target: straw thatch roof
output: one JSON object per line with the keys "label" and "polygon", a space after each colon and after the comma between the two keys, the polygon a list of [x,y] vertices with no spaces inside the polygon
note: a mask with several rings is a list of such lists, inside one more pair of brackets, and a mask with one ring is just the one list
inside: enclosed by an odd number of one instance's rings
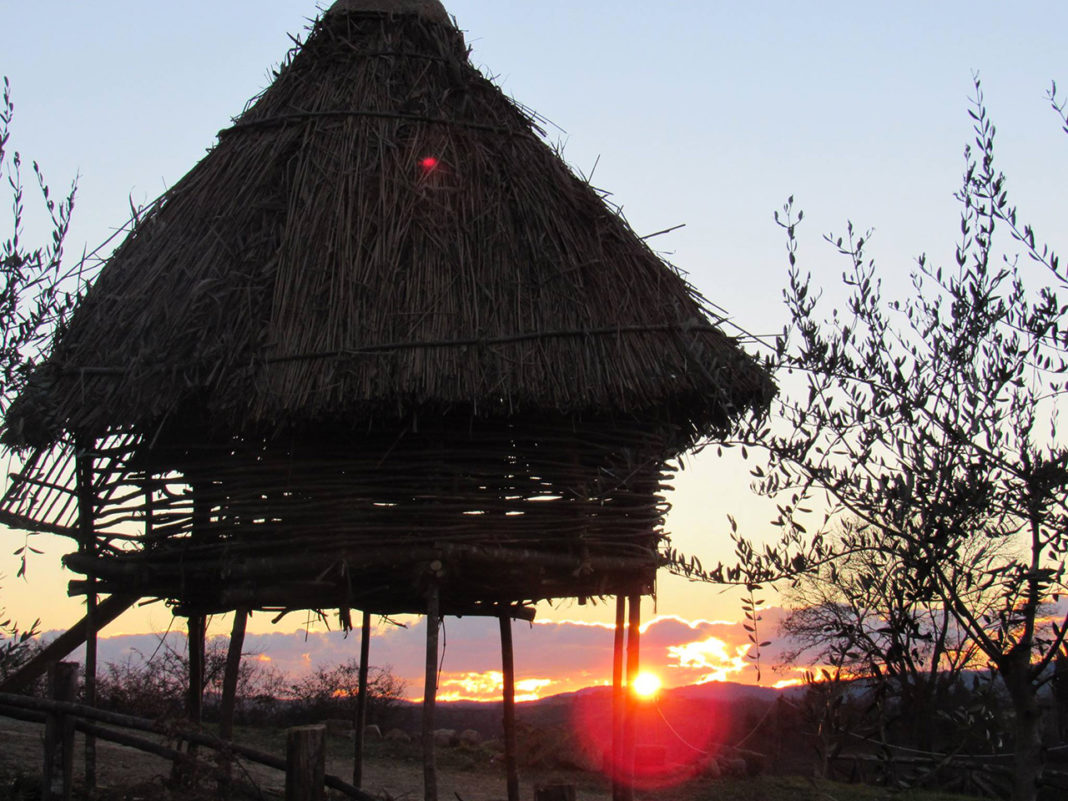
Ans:
{"label": "straw thatch roof", "polygon": [[508,99],[469,64],[463,39],[436,0],[341,0],[320,20],[268,89],[220,136],[218,145],[147,213],[102,270],[45,363],[7,415],[3,436],[9,444],[38,446],[0,501],[0,521],[77,538],[82,548],[65,561],[96,583],[72,582],[71,592],[120,592],[169,599],[180,610],[357,608],[384,612],[425,611],[428,586],[437,587],[447,614],[516,614],[540,599],[651,592],[663,560],[665,496],[677,455],[696,440],[768,401],[772,383],[757,364],[707,318],[701,297],[541,140],[536,117]]}
{"label": "straw thatch roof", "polygon": [[218,144],[146,214],[106,264],[30,387],[9,413],[3,434],[9,445],[48,444],[64,430],[94,437],[119,429],[149,432],[166,420],[196,419],[221,431],[282,430],[329,422],[356,426],[410,415],[454,411],[482,417],[587,414],[668,420],[694,437],[767,400],[771,382],[733,340],[711,325],[694,290],[639,239],[596,189],[575,176],[539,135],[538,122],[469,64],[464,40],[435,0],[342,0],[321,19],[272,84],[219,137]]}
{"label": "straw thatch roof", "polygon": [[378,12],[394,14],[412,14],[434,22],[445,24],[450,24],[450,17],[444,8],[438,0],[338,0],[328,9],[330,14],[345,12]]}

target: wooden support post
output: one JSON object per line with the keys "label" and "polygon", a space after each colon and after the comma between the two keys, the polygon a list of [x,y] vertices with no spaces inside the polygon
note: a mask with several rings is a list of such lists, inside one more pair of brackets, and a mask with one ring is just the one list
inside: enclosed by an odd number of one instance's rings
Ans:
{"label": "wooden support post", "polygon": [[[46,724],[41,798],[46,801],[59,798],[68,801],[72,798],[73,778],[73,747],[75,718],[71,715],[53,711],[48,714]],[[78,663],[60,662],[48,667],[49,696],[56,701],[75,702],[78,689]]]}
{"label": "wooden support post", "polygon": [[187,625],[188,641],[189,681],[186,710],[189,721],[198,725],[202,722],[203,704],[203,692],[205,668],[205,652],[206,620],[202,615],[189,616]]}
{"label": "wooden support post", "polygon": [[322,725],[312,725],[291,728],[287,730],[285,801],[322,801],[324,794],[326,727]]}
{"label": "wooden support post", "polygon": [[354,725],[354,743],[353,786],[362,788],[363,759],[367,721],[369,652],[371,627],[371,617],[369,612],[365,610],[362,614],[360,657],[358,680],[358,692],[356,718]]}
{"label": "wooden support post", "polygon": [[235,610],[233,624],[228,646],[227,659],[224,672],[220,714],[220,735],[222,739],[232,740],[237,691],[244,640],[250,610],[244,608]]}
{"label": "wooden support post", "polygon": [[515,716],[515,683],[512,629],[511,617],[502,614],[499,618],[502,648],[503,700],[503,720],[507,790],[508,801],[519,801],[519,789]]}
{"label": "wooden support post", "polygon": [[627,670],[626,675],[627,691],[625,695],[624,709],[622,760],[623,788],[622,801],[633,801],[634,763],[636,737],[635,700],[631,689],[640,669],[640,650],[641,594],[633,594],[628,597],[629,612],[627,646]]}
{"label": "wooden support post", "polygon": [[[190,614],[187,620],[187,648],[189,681],[186,698],[186,718],[195,728],[199,728],[203,717],[203,696],[205,669],[206,618],[199,614]],[[192,537],[195,542],[202,542],[207,538],[210,521],[210,504],[205,498],[202,485],[192,480]],[[179,785],[195,786],[197,781],[195,773],[197,750],[196,745],[190,741],[186,747],[189,758],[189,771],[184,770],[177,764],[172,774]]]}
{"label": "wooden support post", "polygon": [[[97,658],[98,654],[97,631],[97,594],[91,591],[86,597],[86,608],[87,632],[84,675],[84,704],[96,707],[97,699]],[[91,793],[95,790],[97,773],[96,738],[91,734],[86,734],[84,740],[84,781],[86,792]],[[95,578],[89,575],[88,579],[91,584],[95,582]]]}
{"label": "wooden support post", "polygon": [[[93,445],[92,439],[86,440],[79,438],[76,444],[76,485],[78,509],[79,546],[80,552],[95,560],[97,549],[97,539],[95,533],[96,494],[93,484],[93,461],[90,452]],[[94,707],[97,699],[96,687],[97,667],[98,599],[95,590],[96,576],[91,572],[85,577],[90,590],[86,594],[85,623],[86,627],[85,648],[84,703]],[[86,792],[91,794],[96,786],[96,737],[87,733],[84,739],[84,780]]]}
{"label": "wooden support post", "polygon": [[437,582],[432,582],[427,592],[427,629],[424,696],[422,714],[422,741],[424,765],[424,801],[438,801],[436,761],[434,737],[435,705],[437,684],[440,612],[440,591]]}
{"label": "wooden support post", "polygon": [[[220,716],[220,738],[227,741],[232,740],[238,681],[244,640],[249,613],[249,609],[237,609],[234,613],[233,625],[228,647],[227,659],[224,672]],[[228,797],[230,792],[231,754],[226,748],[218,751],[218,762],[220,770],[219,792],[221,796]]]}
{"label": "wooden support post", "polygon": [[[198,728],[202,721],[203,700],[205,639],[205,616],[193,615],[188,618],[187,627],[187,645],[189,680],[186,696],[186,716],[189,722]],[[181,786],[192,786],[196,784],[195,768],[198,748],[194,742],[187,741],[187,759],[184,763],[175,763],[172,769],[172,781]]]}
{"label": "wooden support post", "polygon": [[612,725],[611,752],[608,756],[608,761],[611,772],[613,801],[620,801],[622,794],[622,785],[619,779],[619,771],[622,765],[622,740],[624,695],[623,682],[624,647],[624,632],[626,620],[626,597],[620,594],[616,600],[616,611],[614,635],[612,701]]}

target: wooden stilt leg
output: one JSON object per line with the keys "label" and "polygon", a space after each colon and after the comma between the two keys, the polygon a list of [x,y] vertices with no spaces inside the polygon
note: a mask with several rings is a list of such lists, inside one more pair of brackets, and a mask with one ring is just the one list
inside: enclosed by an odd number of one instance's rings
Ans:
{"label": "wooden stilt leg", "polygon": [[[204,672],[205,636],[206,621],[204,616],[195,615],[189,617],[187,626],[188,638],[189,683],[186,701],[186,716],[190,723],[199,726],[202,721]],[[190,741],[187,748],[189,766],[176,765],[172,774],[180,785],[193,785],[196,781],[193,771],[198,747]]]}
{"label": "wooden stilt leg", "polygon": [[187,716],[191,723],[199,724],[202,722],[203,708],[203,692],[205,661],[205,631],[206,621],[204,616],[196,615],[188,618],[188,639],[189,683],[187,699]]}
{"label": "wooden stilt leg", "polygon": [[[76,479],[78,502],[78,517],[80,550],[91,558],[95,557],[97,549],[95,530],[95,516],[96,496],[93,484],[93,462],[89,451],[93,445],[92,440],[79,440],[77,444],[76,465]],[[84,702],[90,706],[95,706],[97,699],[96,683],[97,671],[97,635],[99,624],[97,607],[98,603],[95,587],[96,579],[90,572],[86,577],[89,590],[86,596],[85,622],[86,626],[84,684]],[[96,737],[86,733],[84,741],[84,780],[86,792],[90,793],[96,789]]]}
{"label": "wooden stilt leg", "polygon": [[434,737],[434,718],[437,684],[440,607],[439,586],[433,582],[427,593],[427,618],[426,669],[422,721],[422,741],[424,756],[424,791],[425,801],[438,801],[436,763]]}
{"label": "wooden stilt leg", "polygon": [[356,718],[354,722],[354,750],[353,785],[358,788],[362,788],[362,774],[365,734],[367,723],[369,652],[371,626],[370,612],[364,611],[362,616],[360,658],[358,680],[358,692]]}
{"label": "wooden stilt leg", "polygon": [[517,751],[515,717],[515,687],[514,660],[511,618],[503,614],[499,619],[502,645],[503,703],[503,721],[505,748],[505,762],[507,782],[507,801],[519,801],[519,785],[517,763]]}
{"label": "wooden stilt leg", "polygon": [[249,609],[239,609],[235,611],[233,625],[228,647],[227,660],[223,680],[220,716],[220,737],[228,740],[232,738],[238,681],[244,641],[249,613]]}
{"label": "wooden stilt leg", "polygon": [[[199,728],[203,717],[203,700],[205,661],[206,617],[200,614],[190,614],[187,621],[188,686],[186,700],[186,718],[194,728]],[[211,502],[206,499],[203,484],[191,480],[192,492],[192,537],[195,542],[205,542],[210,535]],[[178,767],[175,777],[180,785],[195,785],[197,780],[194,774],[198,747],[191,741],[186,745],[189,758],[188,771]]]}
{"label": "wooden stilt leg", "polygon": [[[97,594],[91,591],[86,597],[86,609],[87,631],[84,678],[84,703],[95,708],[97,701],[97,639]],[[84,740],[84,780],[86,792],[91,793],[96,789],[97,771],[96,737],[86,733]],[[95,583],[95,577],[88,577],[89,583]]]}
{"label": "wooden stilt leg", "polygon": [[629,618],[627,644],[627,666],[626,679],[628,691],[625,695],[624,710],[622,760],[623,788],[622,801],[633,801],[634,765],[636,736],[635,701],[630,690],[638,674],[640,666],[640,651],[641,595],[634,594],[628,597],[629,611]]}
{"label": "wooden stilt leg", "polygon": [[624,643],[624,631],[626,620],[626,597],[620,594],[616,601],[616,612],[614,636],[612,710],[612,726],[611,753],[608,760],[611,768],[612,790],[613,801],[620,801],[622,794],[622,786],[619,780],[619,770],[622,764],[622,739],[624,692],[623,687]]}
{"label": "wooden stilt leg", "polygon": [[[237,690],[243,646],[249,612],[246,608],[235,610],[233,625],[229,643],[223,682],[220,715],[220,737],[224,740],[232,740]],[[222,774],[219,784],[220,795],[228,797],[230,789],[229,785],[231,764],[230,755],[225,751],[219,751],[219,764]]]}

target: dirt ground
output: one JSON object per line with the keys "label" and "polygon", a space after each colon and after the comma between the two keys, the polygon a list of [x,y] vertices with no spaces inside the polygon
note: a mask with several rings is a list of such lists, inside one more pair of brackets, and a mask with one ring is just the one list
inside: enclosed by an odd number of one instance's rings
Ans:
{"label": "dirt ground", "polygon": [[[98,798],[108,801],[162,801],[173,796],[165,785],[172,769],[169,760],[98,739]],[[0,792],[0,799],[21,797],[11,787],[29,788],[24,797],[35,797],[33,790],[42,765],[44,729],[42,725],[0,717],[0,775],[6,795]],[[505,778],[501,764],[454,753],[441,753],[438,758],[439,798],[445,801],[503,801],[506,796]],[[371,745],[365,758],[363,789],[373,795],[393,801],[417,801],[423,798],[423,770],[417,746],[399,754],[395,747],[389,754]],[[541,771],[536,774],[521,775],[521,798],[533,799],[535,784],[563,783],[576,785],[578,801],[604,801],[610,798],[610,790],[602,778],[592,774]],[[267,798],[283,796],[285,776],[279,771],[243,760],[234,771],[234,779],[245,779]],[[330,737],[326,772],[351,782],[352,766],[352,741],[343,737]],[[83,737],[78,734],[75,746],[75,783],[81,786],[84,766]],[[282,736],[276,735],[273,742],[249,742],[255,747],[283,755]],[[202,781],[203,797],[214,797],[214,780]]]}
{"label": "dirt ground", "polygon": [[[907,791],[858,785],[845,785],[808,778],[771,776],[754,779],[692,780],[678,786],[635,792],[636,801],[975,801],[964,797],[937,792]],[[215,780],[202,779],[199,792],[171,790],[167,782],[172,768],[168,760],[98,739],[98,788],[92,801],[212,801],[219,796]],[[0,717],[0,801],[35,801],[40,798],[40,775],[42,763],[43,726]],[[505,801],[506,789],[502,766],[484,754],[441,748],[438,760],[440,801]],[[397,747],[394,743],[369,744],[364,773],[364,791],[384,801],[420,801],[424,797],[421,759],[418,746]],[[520,772],[521,801],[534,801],[534,785],[561,783],[575,786],[577,801],[608,801],[611,795],[607,782],[597,773],[537,771],[527,769]],[[282,772],[244,762],[233,775],[251,785],[253,792],[233,797],[277,801],[285,796]],[[350,781],[352,769],[352,739],[329,737],[327,772]],[[280,755],[284,752],[284,733],[250,729],[236,737],[239,742]],[[83,739],[79,736],[76,743],[76,799],[85,799],[80,783],[83,761]],[[328,791],[328,798],[337,799],[345,797]]]}

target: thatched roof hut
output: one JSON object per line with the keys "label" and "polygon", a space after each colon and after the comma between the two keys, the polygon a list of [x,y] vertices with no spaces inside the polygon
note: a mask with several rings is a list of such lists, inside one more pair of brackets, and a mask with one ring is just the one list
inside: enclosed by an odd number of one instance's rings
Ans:
{"label": "thatched roof hut", "polygon": [[102,547],[70,558],[69,565],[100,578],[102,588],[169,598],[185,609],[354,607],[386,612],[419,611],[427,574],[441,581],[444,611],[472,612],[556,597],[650,590],[666,507],[660,492],[674,456],[770,398],[771,382],[755,361],[709,320],[704,302],[542,138],[537,119],[471,67],[463,37],[436,0],[341,0],[316,23],[307,40],[197,165],[148,210],[102,269],[44,364],[4,422],[5,443],[39,450],[2,505],[8,521],[77,535],[75,507],[44,498],[76,495],[76,475],[65,455],[74,441],[92,462],[94,531]]}

